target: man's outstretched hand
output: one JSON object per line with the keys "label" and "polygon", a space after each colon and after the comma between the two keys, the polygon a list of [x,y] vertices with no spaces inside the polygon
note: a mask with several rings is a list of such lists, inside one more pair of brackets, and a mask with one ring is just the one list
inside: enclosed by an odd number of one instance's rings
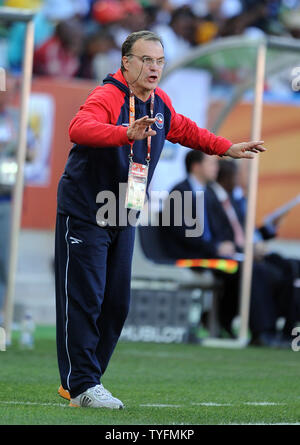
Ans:
{"label": "man's outstretched hand", "polygon": [[146,138],[149,136],[153,136],[157,135],[155,130],[151,129],[151,125],[158,119],[154,118],[150,118],[147,116],[145,116],[141,118],[136,120],[128,127],[127,131],[127,135],[130,140],[141,140]]}
{"label": "man's outstretched hand", "polygon": [[224,153],[225,156],[229,156],[236,159],[245,158],[251,159],[255,156],[251,153],[257,153],[266,151],[266,148],[261,145],[265,142],[263,141],[251,141],[249,142],[245,142],[234,144]]}

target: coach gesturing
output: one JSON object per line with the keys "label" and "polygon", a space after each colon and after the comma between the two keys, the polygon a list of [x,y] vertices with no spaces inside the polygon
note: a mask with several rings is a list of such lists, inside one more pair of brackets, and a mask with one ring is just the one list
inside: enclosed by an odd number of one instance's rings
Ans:
{"label": "coach gesturing", "polygon": [[115,226],[96,218],[100,205],[95,201],[98,193],[105,190],[111,192],[116,199],[116,205],[120,206],[119,184],[128,183],[126,199],[122,205],[128,209],[140,209],[144,201],[144,196],[163,148],[165,139],[213,155],[226,155],[236,158],[253,158],[252,152],[264,151],[261,141],[235,144],[198,127],[193,121],[175,112],[170,99],[164,91],[157,87],[164,64],[164,52],[162,42],[158,36],[147,30],[130,34],[123,44],[121,69],[113,75],[109,75],[89,96],[72,121],[69,129],[70,139],[74,143],[58,187],[58,197],[55,258],[56,272],[57,352],[62,387],[69,392],[72,406],[123,408],[123,403],[112,395],[100,383],[121,332],[129,309],[131,266],[135,228],[129,224],[121,226],[117,220]]}

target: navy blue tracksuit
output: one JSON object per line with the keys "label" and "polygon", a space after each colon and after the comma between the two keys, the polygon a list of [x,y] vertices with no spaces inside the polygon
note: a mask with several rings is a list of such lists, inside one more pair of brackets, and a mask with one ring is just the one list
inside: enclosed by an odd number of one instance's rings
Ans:
{"label": "navy blue tracksuit", "polygon": [[130,226],[122,230],[110,228],[106,229],[93,225],[72,217],[59,214],[57,218],[56,235],[56,274],[57,316],[57,345],[59,368],[62,386],[70,391],[73,398],[90,387],[97,385],[101,376],[105,371],[119,337],[129,309],[131,268],[131,262],[133,249],[135,228]]}
{"label": "navy blue tracksuit", "polygon": [[[131,266],[135,228],[129,225],[125,226],[107,224],[104,228],[95,217],[100,207],[96,199],[99,192],[108,191],[114,193],[117,207],[125,205],[119,195],[119,184],[127,182],[129,163],[130,142],[127,136],[127,127],[129,120],[129,89],[120,69],[116,74],[108,76],[101,87],[97,87],[89,96],[72,121],[69,129],[70,139],[74,143],[58,187],[58,197],[55,255],[56,286],[57,338],[58,362],[62,386],[69,391],[72,399],[90,387],[97,385],[107,366],[119,337],[129,309]],[[201,129],[189,119],[175,112],[168,96],[159,88],[155,88],[154,115],[158,119],[153,126],[157,133],[151,140],[151,157],[148,176],[148,186],[160,156],[165,139],[211,154],[224,154],[231,145],[230,141],[214,135],[205,129]],[[134,142],[134,162],[145,163],[147,148],[147,140]],[[149,114],[150,98],[145,102],[135,97],[135,120]]]}

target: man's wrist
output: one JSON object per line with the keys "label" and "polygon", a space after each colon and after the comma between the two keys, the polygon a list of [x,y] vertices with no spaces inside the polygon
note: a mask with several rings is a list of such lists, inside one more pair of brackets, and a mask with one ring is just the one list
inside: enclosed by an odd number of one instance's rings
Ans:
{"label": "man's wrist", "polygon": [[230,151],[234,144],[232,142],[228,141],[226,142],[230,142],[228,143],[232,144],[228,146],[224,153],[223,153],[219,155],[220,157],[231,156],[230,153]]}
{"label": "man's wrist", "polygon": [[225,152],[222,156],[230,156],[229,151],[230,153],[230,151],[233,146],[233,143]]}
{"label": "man's wrist", "polygon": [[135,141],[132,139],[130,139],[129,135],[128,137],[128,132],[129,128],[123,127],[125,131],[124,134],[124,136],[125,134],[127,139],[126,144],[130,143],[128,144],[131,144]]}

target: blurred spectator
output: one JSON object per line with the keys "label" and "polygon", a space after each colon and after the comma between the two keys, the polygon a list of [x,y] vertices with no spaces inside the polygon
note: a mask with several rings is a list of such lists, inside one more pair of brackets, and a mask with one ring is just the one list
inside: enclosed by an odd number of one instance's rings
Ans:
{"label": "blurred spectator", "polygon": [[[217,242],[213,239],[210,228],[209,218],[209,214],[207,210],[207,198],[206,191],[208,184],[216,180],[218,172],[218,157],[205,155],[199,151],[188,151],[185,160],[186,171],[187,175],[185,180],[175,185],[171,190],[170,195],[174,191],[178,191],[182,194],[183,202],[181,208],[175,207],[172,199],[164,204],[164,208],[163,212],[170,211],[170,226],[161,228],[164,234],[163,239],[169,254],[173,259],[186,258],[207,258],[228,257],[232,256],[235,250],[232,242]],[[193,230],[194,226],[189,227],[187,224],[187,219],[183,213],[190,207],[192,214],[192,219],[200,218],[200,215],[196,215],[196,191],[204,191],[204,231],[202,235],[198,237],[185,237],[186,229]],[[185,205],[184,200],[185,196],[184,191],[192,192],[192,202]],[[174,225],[175,220],[184,222],[182,225]],[[181,218],[177,212],[182,212]]]}
{"label": "blurred spectator", "polygon": [[80,77],[94,79],[101,83],[108,73],[113,73],[119,68],[120,64],[121,51],[117,47],[114,39],[109,29],[103,29],[87,37],[85,42],[80,64],[80,68],[76,76]]}
{"label": "blurred spectator", "polygon": [[243,9],[240,14],[234,16],[225,22],[220,32],[220,36],[224,37],[230,35],[235,35],[245,33],[249,35],[259,35],[265,33],[276,34],[280,34],[284,32],[284,29],[279,20],[279,16],[281,1],[279,0],[265,0],[261,1],[251,0],[242,0]]}
{"label": "blurred spectator", "polygon": [[218,27],[216,23],[214,21],[205,19],[200,19],[202,20],[198,20],[195,39],[197,44],[202,44],[207,43],[212,40],[217,36],[218,32]]}
{"label": "blurred spectator", "polygon": [[[68,20],[74,17],[81,17],[88,13],[89,7],[88,0],[45,0],[40,8],[34,17],[34,40],[35,48],[38,48],[52,37],[55,33],[57,23]],[[8,37],[8,63],[11,69],[15,71],[20,71],[23,57],[23,48],[25,37],[25,31],[26,25],[20,22],[16,22],[9,28]],[[30,8],[30,2],[28,2],[28,7]],[[42,2],[33,2],[37,4]]]}
{"label": "blurred spectator", "polygon": [[92,15],[94,19],[102,25],[111,25],[116,22],[118,22],[122,19],[124,15],[124,11],[121,4],[119,0],[98,0],[93,4],[92,11]]}
{"label": "blurred spectator", "polygon": [[237,35],[245,33],[248,29],[249,34],[250,33],[249,29],[251,29],[251,34],[253,35],[255,31],[257,35],[264,33],[262,29],[255,24],[265,17],[266,8],[264,4],[261,4],[254,7],[250,10],[233,17],[223,23],[224,24],[220,27],[219,36],[224,37],[232,35]]}
{"label": "blurred spectator", "polygon": [[[243,244],[244,235],[241,223],[235,218],[231,219],[232,215],[232,208],[229,220],[219,198],[221,194],[209,185],[216,179],[218,172],[218,160],[214,157],[205,155],[198,151],[189,151],[186,157],[187,176],[185,180],[174,186],[171,192],[180,192],[182,199],[182,206],[175,206],[173,199],[169,199],[165,205],[163,212],[170,212],[170,225],[161,227],[161,242],[172,259],[189,258],[232,258]],[[276,337],[276,317],[283,313],[288,316],[291,298],[286,298],[283,304],[283,294],[286,283],[281,272],[277,270],[277,265],[268,263],[261,258],[253,264],[253,276],[251,294],[250,317],[250,327],[253,343],[257,345],[280,347],[286,346],[286,342]],[[215,271],[223,283],[223,294],[220,301],[219,320],[222,327],[230,336],[234,336],[231,325],[233,318],[237,314],[239,290],[240,272],[240,267],[237,273],[231,274]],[[193,212],[193,219],[202,217],[196,214],[196,191],[204,191],[204,231],[202,236],[196,237],[186,237],[186,230],[193,230],[194,226],[188,226],[186,212],[189,207],[189,213]],[[187,198],[184,192],[193,192],[191,202],[188,207]],[[227,201],[227,193],[219,183],[219,189]],[[182,221],[183,225],[176,225],[174,221]],[[222,169],[218,176],[223,178]],[[288,297],[285,293],[284,297]]]}
{"label": "blurred spectator", "polygon": [[[166,250],[173,259],[186,258],[209,258],[221,256],[230,256],[233,252],[233,248],[225,243],[220,243],[217,245],[213,242],[207,217],[208,213],[204,210],[204,231],[202,236],[196,237],[186,237],[185,234],[187,229],[191,230],[195,227],[187,227],[187,219],[183,213],[181,216],[175,212],[184,212],[187,208],[183,203],[181,208],[176,207],[172,199],[165,203],[163,212],[170,212],[170,223],[169,227],[162,227],[164,241]],[[214,156],[206,156],[201,151],[188,151],[185,160],[186,170],[187,176],[185,180],[175,185],[170,192],[170,196],[173,191],[179,191],[182,195],[184,201],[185,191],[193,192],[193,200],[191,205],[191,209],[193,214],[190,218],[196,218],[196,207],[195,203],[196,195],[196,191],[205,191],[208,183],[215,180],[218,172],[218,159]],[[182,225],[175,225],[174,221],[183,221]],[[206,209],[206,200],[204,195],[204,209]]]}
{"label": "blurred spectator", "polygon": [[[154,18],[146,14],[145,11],[141,5],[137,0],[99,0],[94,3],[92,15],[95,20],[113,37],[117,48],[121,49],[122,43],[131,32],[139,31],[147,28],[148,21]],[[155,10],[151,13],[155,15]]]}
{"label": "blurred spectator", "polygon": [[[77,76],[82,77],[101,79],[105,71],[115,71],[117,51],[128,34],[144,29],[152,29],[161,36],[164,43],[166,60],[171,61],[186,54],[193,46],[206,43],[216,38],[242,34],[257,36],[265,33],[291,35],[295,37],[300,36],[297,11],[299,0],[204,0],[200,1],[190,0],[46,0],[32,0],[28,2],[24,0],[6,0],[5,4],[22,7],[36,8],[37,12],[34,18],[35,26],[35,50],[40,49],[42,45],[51,46],[55,59],[64,59],[64,56],[57,56],[57,51],[53,49],[54,43],[51,38],[56,42],[56,28],[59,23],[77,18],[80,23],[81,33],[86,38],[80,55],[81,61]],[[25,23],[15,23],[8,27],[8,66],[17,71],[21,69],[22,56],[25,32]],[[38,74],[49,72],[49,59],[46,68],[39,67]],[[53,62],[55,74],[61,63]],[[61,75],[66,76],[71,70],[69,66]],[[91,40],[95,37],[95,43]],[[99,42],[103,37],[103,43]]]}
{"label": "blurred spectator", "polygon": [[[115,72],[119,67],[122,43],[130,33],[147,28],[147,19],[149,18],[138,1],[134,0],[99,0],[94,3],[92,11],[92,17],[101,25],[101,30],[96,32],[87,38],[87,44],[82,59],[80,74],[82,77],[84,72],[90,77],[95,78],[101,83],[108,73]],[[84,68],[86,61],[90,69]]]}
{"label": "blurred spectator", "polygon": [[234,16],[238,16],[242,11],[242,5],[240,0],[218,0],[210,1],[208,0],[203,2],[199,2],[202,6],[197,11],[194,7],[194,11],[200,18],[197,28],[196,39],[197,43],[200,44],[205,43],[215,38],[219,34],[219,30],[223,27],[227,20]]}
{"label": "blurred spectator", "polygon": [[114,36],[117,46],[121,49],[122,44],[128,35],[133,32],[140,31],[146,29],[147,25],[147,18],[143,8],[137,0],[122,0],[123,17],[119,20],[118,24],[112,27],[112,32]]}
{"label": "blurred spectator", "polygon": [[[255,235],[251,306],[252,317],[251,328],[253,334],[252,343],[258,345],[282,346],[285,342],[290,343],[292,329],[295,325],[300,315],[296,305],[300,304],[295,299],[293,281],[299,277],[294,275],[294,264],[296,260],[288,260],[275,253],[268,253],[265,241],[276,236],[277,226],[266,225],[257,229]],[[238,168],[236,163],[229,160],[220,160],[219,165],[219,171],[216,183],[211,184],[207,191],[207,196],[210,228],[212,236],[216,242],[231,242],[234,246],[233,254],[243,251],[245,241],[244,226],[246,214],[246,206],[243,198],[235,199],[233,192],[237,185],[238,173]],[[220,302],[220,320],[226,320],[225,324],[230,324],[232,319],[238,312],[238,298],[231,290]],[[285,325],[279,339],[276,330],[276,321],[280,316],[285,318]],[[259,277],[264,277],[264,282],[259,283]],[[300,272],[299,264],[295,271]]]}
{"label": "blurred spectator", "polygon": [[159,23],[169,23],[170,18],[169,17],[164,19],[161,14],[162,10],[156,5],[148,5],[144,7],[145,19],[146,25],[145,29],[153,29],[151,28]]}
{"label": "blurred spectator", "polygon": [[75,19],[58,23],[54,36],[49,39],[40,47],[34,52],[34,64],[33,68],[34,74],[53,76],[70,77],[74,77],[79,69],[80,63],[80,56],[82,47],[83,33],[79,21]]}
{"label": "blurred spectator", "polygon": [[169,62],[185,55],[195,43],[196,21],[196,16],[189,7],[185,6],[174,10],[171,18],[170,25],[160,25],[154,26],[153,30],[161,37],[164,45],[165,58]]}
{"label": "blurred spectator", "polygon": [[[25,38],[25,32],[26,24],[18,22],[12,25],[8,32],[8,64],[11,70],[13,70],[17,72],[21,70],[22,63],[23,57],[23,50]],[[55,30],[55,25],[52,21],[48,20],[46,16],[42,12],[35,14],[34,21],[35,30],[34,35],[34,43],[36,48],[42,44],[52,36]]]}
{"label": "blurred spectator", "polygon": [[[170,0],[154,0],[151,2],[153,7],[156,9],[156,13],[155,22],[157,24],[168,24],[170,21],[172,12],[177,8],[171,4]],[[154,26],[154,21],[153,24]]]}
{"label": "blurred spectator", "polygon": [[280,17],[282,23],[293,38],[300,38],[300,3],[292,9],[290,8],[282,8],[282,9]]}

